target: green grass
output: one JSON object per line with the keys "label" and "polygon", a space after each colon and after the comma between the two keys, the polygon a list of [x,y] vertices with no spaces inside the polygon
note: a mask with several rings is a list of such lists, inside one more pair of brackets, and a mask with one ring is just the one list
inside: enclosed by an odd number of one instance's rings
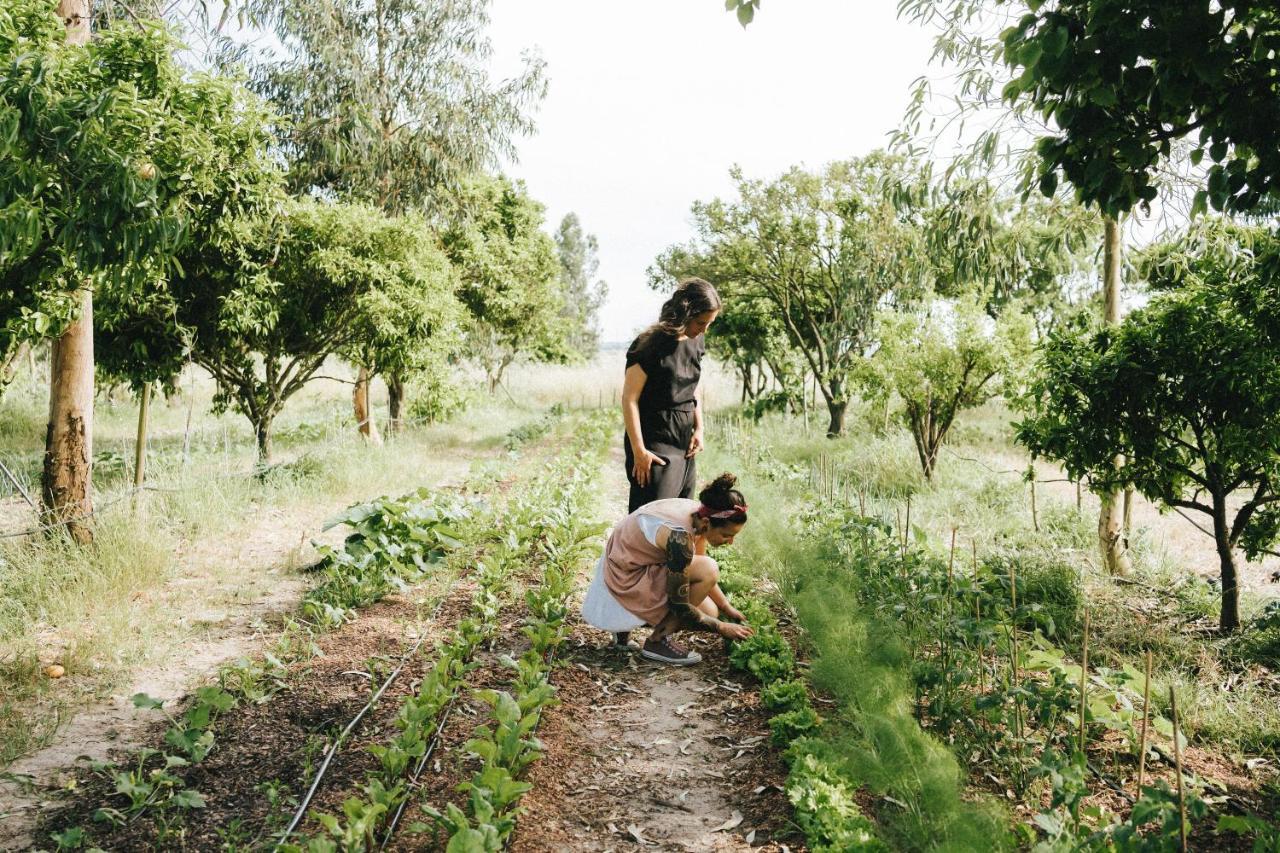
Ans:
{"label": "green grass", "polygon": [[[187,645],[215,634],[222,616],[259,601],[283,581],[301,586],[296,570],[311,559],[307,537],[325,519],[354,501],[465,478],[474,459],[495,459],[492,477],[502,475],[507,432],[541,420],[550,388],[527,394],[513,387],[514,399],[480,397],[472,408],[446,423],[410,428],[379,446],[369,446],[355,433],[349,401],[350,385],[320,381],[292,399],[277,424],[275,465],[260,472],[249,422],[239,415],[209,413],[210,382],[182,383],[183,397],[153,403],[147,467],[147,493],[117,501],[131,487],[136,406],[127,393],[98,401],[95,414],[96,542],[87,550],[44,536],[0,540],[0,767],[48,742],[62,719],[80,705],[123,684],[141,666],[164,666]],[[0,457],[37,498],[43,444],[44,388],[21,375],[0,399]],[[37,519],[13,494],[0,518],[0,533],[31,528]],[[273,567],[252,556],[247,529],[277,538],[274,553],[286,552],[284,564]],[[42,666],[53,659],[67,668],[65,679],[46,679]],[[385,396],[374,395],[385,427]],[[561,383],[566,396],[575,386]],[[341,366],[326,371],[341,376]]]}

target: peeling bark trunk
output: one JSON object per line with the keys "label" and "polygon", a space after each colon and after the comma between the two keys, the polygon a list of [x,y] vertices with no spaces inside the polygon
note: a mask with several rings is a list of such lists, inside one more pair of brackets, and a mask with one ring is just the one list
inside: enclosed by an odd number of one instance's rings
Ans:
{"label": "peeling bark trunk", "polygon": [[[64,524],[68,534],[79,544],[89,544],[93,537],[91,524],[92,502],[92,424],[94,383],[92,293],[86,288],[80,292],[80,315],[52,346],[50,360],[50,400],[42,485],[42,514],[46,524]],[[68,45],[83,45],[90,40],[91,0],[60,0],[56,11],[66,27]]]}
{"label": "peeling bark trunk", "polygon": [[92,313],[92,292],[87,289],[80,291],[80,315],[52,345],[51,356],[49,414],[42,481],[43,515],[46,524],[65,525],[66,532],[79,544],[89,544],[93,538],[91,522],[92,504],[92,484],[91,479],[94,378]]}
{"label": "peeling bark trunk", "polygon": [[372,444],[381,444],[381,439],[369,401],[370,377],[368,369],[360,366],[353,391],[353,404],[355,417],[359,433]]}
{"label": "peeling bark trunk", "polygon": [[[1122,500],[1120,492],[1111,491],[1100,494],[1101,506],[1098,524],[1099,543],[1103,565],[1108,573],[1114,575],[1127,575],[1130,570],[1130,563],[1125,547]],[[1105,221],[1104,261],[1104,321],[1107,326],[1119,324],[1119,313],[1121,242],[1118,221],[1108,217]],[[1119,468],[1124,465],[1124,455],[1117,454],[1113,463]]]}

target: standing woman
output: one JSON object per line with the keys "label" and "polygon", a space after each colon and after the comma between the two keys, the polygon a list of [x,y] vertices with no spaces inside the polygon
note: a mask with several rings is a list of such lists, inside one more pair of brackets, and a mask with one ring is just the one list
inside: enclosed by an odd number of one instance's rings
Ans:
{"label": "standing woman", "polygon": [[657,499],[692,497],[696,479],[694,456],[703,449],[703,415],[700,393],[701,362],[705,349],[704,334],[719,313],[722,304],[714,286],[701,278],[684,279],[662,307],[658,322],[641,333],[627,351],[622,407],[626,436],[624,442],[626,472],[630,484],[629,513]]}

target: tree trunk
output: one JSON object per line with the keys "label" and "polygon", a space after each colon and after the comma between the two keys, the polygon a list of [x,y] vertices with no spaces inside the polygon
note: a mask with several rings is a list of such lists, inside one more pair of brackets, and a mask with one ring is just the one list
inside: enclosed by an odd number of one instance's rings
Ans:
{"label": "tree trunk", "polygon": [[835,438],[843,434],[845,417],[848,404],[847,401],[838,401],[833,399],[828,401],[829,419],[829,424],[827,434],[827,438]]}
{"label": "tree trunk", "polygon": [[134,484],[135,489],[143,487],[145,479],[146,447],[149,411],[151,399],[151,384],[147,383],[142,388],[139,403],[139,411],[135,447],[135,461]]}
{"label": "tree trunk", "polygon": [[254,422],[254,426],[258,450],[258,460],[260,465],[271,464],[273,453],[272,428],[273,416],[267,415],[261,417]]}
{"label": "tree trunk", "polygon": [[[90,519],[92,508],[91,462],[92,458],[92,422],[94,387],[92,292],[86,288],[80,292],[80,314],[60,338],[53,342],[50,358],[50,399],[42,487],[44,523],[64,523],[67,531],[76,543],[87,544],[93,540]],[[60,0],[56,12],[66,25],[67,45],[85,45],[90,39],[91,0]]]}
{"label": "tree trunk", "polygon": [[[1127,575],[1130,570],[1130,563],[1125,548],[1122,501],[1118,490],[1100,494],[1101,506],[1098,524],[1099,543],[1103,565],[1108,573],[1114,575]],[[1105,221],[1104,266],[1104,322],[1108,327],[1119,323],[1121,240],[1119,225],[1115,219],[1108,217]],[[1124,465],[1124,456],[1118,453],[1113,461],[1117,468]]]}
{"label": "tree trunk", "polygon": [[0,370],[0,386],[5,386],[15,378],[20,361],[29,360],[32,350],[31,345],[24,341],[15,348],[5,360],[3,366]]}
{"label": "tree trunk", "polygon": [[405,394],[405,382],[403,377],[392,375],[385,380],[388,389],[390,422],[388,429],[391,434],[399,432],[403,426],[402,416]]}
{"label": "tree trunk", "polygon": [[92,292],[87,288],[80,291],[80,315],[53,344],[51,352],[49,414],[42,482],[43,514],[46,524],[64,524],[68,534],[79,544],[89,544],[93,538],[91,523],[92,503],[92,483],[91,478],[94,375],[92,314]]}
{"label": "tree trunk", "polygon": [[1222,631],[1228,633],[1234,632],[1239,626],[1239,601],[1238,578],[1235,556],[1230,537],[1230,529],[1227,519],[1226,496],[1213,496],[1213,509],[1214,533],[1220,564],[1221,605],[1219,626]]}
{"label": "tree trunk", "polygon": [[355,417],[359,433],[370,442],[376,445],[381,444],[381,439],[369,401],[370,377],[368,369],[362,366],[359,370],[353,390],[353,403]]}

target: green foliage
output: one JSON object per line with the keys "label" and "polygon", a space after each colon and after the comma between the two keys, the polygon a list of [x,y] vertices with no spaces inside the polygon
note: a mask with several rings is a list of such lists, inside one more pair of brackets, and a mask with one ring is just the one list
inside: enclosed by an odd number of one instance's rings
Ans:
{"label": "green foliage", "polygon": [[1032,0],[1011,5],[1023,13],[1001,36],[1004,61],[1019,74],[1002,91],[1006,101],[1027,101],[1059,132],[1041,138],[1036,146],[1041,162],[1040,188],[1047,195],[1054,193],[1059,172],[1074,185],[1079,196],[1114,217],[1157,198],[1156,176],[1178,140],[1195,134],[1191,162],[1198,165],[1206,153],[1212,161],[1196,200],[1198,209],[1249,211],[1269,203],[1280,188],[1280,156],[1273,142],[1280,125],[1280,18],[1271,4],[1233,0],[1209,5],[1165,3],[1160,0],[1064,0],[1050,4]]}
{"label": "green foliage", "polygon": [[182,256],[183,272],[170,280],[178,324],[192,335],[192,359],[210,372],[217,382],[216,408],[238,410],[254,425],[263,459],[270,459],[272,423],[287,400],[313,378],[329,356],[343,352],[376,368],[382,358],[388,369],[405,369],[437,357],[443,341],[448,342],[460,316],[448,267],[424,221],[414,217],[389,218],[365,206],[298,201],[287,204],[280,216],[241,223],[236,238],[225,245],[200,245]]}
{"label": "green foliage", "polygon": [[353,528],[341,550],[324,547],[318,549],[325,561],[320,581],[304,598],[303,611],[317,626],[332,627],[341,624],[352,610],[379,600],[393,590],[417,579],[462,543],[457,528],[471,515],[468,507],[460,498],[436,494],[424,488],[398,499],[386,497],[350,507],[345,513],[326,522],[324,529],[343,524]]}
{"label": "green foliage", "polygon": [[[1036,377],[1024,402],[1028,415],[1017,427],[1018,439],[1036,454],[1061,460],[1072,478],[1087,476],[1096,489],[1134,487],[1155,503],[1202,513],[1213,521],[1222,567],[1221,627],[1230,631],[1239,624],[1238,597],[1233,550],[1242,546],[1251,557],[1272,545],[1280,531],[1269,505],[1280,499],[1274,488],[1280,473],[1280,427],[1273,415],[1280,407],[1280,382],[1274,369],[1275,340],[1265,312],[1248,309],[1267,302],[1273,288],[1265,268],[1251,253],[1237,252],[1233,240],[1201,239],[1194,234],[1153,250],[1144,268],[1160,293],[1116,328],[1090,334],[1083,331],[1055,333],[1042,348]],[[1238,227],[1211,223],[1204,229],[1210,236],[1237,233]],[[1240,490],[1249,493],[1242,505],[1227,512],[1227,496]],[[1126,464],[1118,468],[1112,463],[1117,452],[1126,455]],[[1252,230],[1248,239],[1263,240],[1261,232]]]}
{"label": "green foliage", "polygon": [[522,183],[502,177],[469,177],[452,200],[448,217],[449,223],[442,236],[445,251],[461,277],[460,299],[470,313],[469,352],[485,370],[492,393],[508,366],[519,357],[543,361],[565,361],[572,355],[563,316],[564,296],[555,244],[541,229],[544,207],[529,196]]}
{"label": "green foliage", "polygon": [[771,711],[792,711],[807,706],[809,701],[807,688],[802,680],[778,680],[768,684],[761,690],[761,700],[764,707]]}
{"label": "green foliage", "polygon": [[887,851],[892,849],[877,838],[872,824],[862,813],[853,796],[854,791],[839,772],[815,753],[806,751],[811,746],[805,741],[798,741],[791,754],[792,763],[786,786],[787,795],[795,809],[797,822],[804,833],[810,849],[818,853],[852,853],[856,851]]}
{"label": "green foliage", "polygon": [[1009,386],[1016,382],[1016,371],[1030,351],[1030,328],[1024,317],[1006,315],[995,323],[981,311],[980,306],[964,300],[953,303],[935,301],[920,309],[908,312],[887,312],[880,316],[880,347],[862,375],[862,384],[871,398],[897,395],[902,407],[900,417],[911,431],[925,478],[933,478],[940,450],[959,412],[983,405],[999,391],[994,379],[1002,375]]}
{"label": "green foliage", "polygon": [[919,165],[880,152],[866,157],[832,164],[818,173],[795,168],[773,181],[747,179],[739,168],[732,171],[737,198],[694,203],[695,239],[689,246],[670,250],[656,265],[665,273],[705,272],[735,296],[726,302],[725,315],[731,315],[739,302],[751,313],[767,312],[779,321],[790,351],[802,358],[821,389],[831,414],[830,433],[840,433],[850,396],[850,376],[874,342],[875,315],[889,293],[901,300],[922,292],[930,274],[917,217],[901,199],[921,197],[928,185]]}
{"label": "green foliage", "polygon": [[533,130],[528,112],[546,92],[542,61],[535,56],[526,59],[521,73],[497,84],[489,78],[488,0],[436,3],[425,0],[388,0],[373,5],[347,0],[316,7],[269,0],[251,0],[246,4],[250,19],[270,29],[283,49],[254,68],[253,85],[291,120],[284,139],[292,188],[302,195],[314,190],[366,202],[387,213],[438,208],[469,175],[512,153],[511,137]]}
{"label": "green foliage", "polygon": [[422,424],[444,423],[465,412],[475,401],[475,392],[464,385],[446,364],[436,363],[428,366],[414,375],[411,389],[408,416],[410,421]]}
{"label": "green foliage", "polygon": [[1010,599],[1011,578],[1015,579],[1020,613],[1020,627],[1027,631],[1038,630],[1048,637],[1064,641],[1072,640],[1078,635],[1084,600],[1084,592],[1079,572],[1074,566],[1054,554],[1021,549],[1015,553],[997,553],[984,556],[982,560],[983,573],[979,578],[990,598],[988,608]]}
{"label": "green foliage", "polygon": [[608,288],[604,281],[596,279],[599,267],[598,242],[595,236],[585,233],[576,214],[571,212],[565,215],[554,236],[564,289],[563,316],[569,338],[569,345],[581,358],[592,359],[599,349],[598,313],[607,296]]}
{"label": "green foliage", "polygon": [[267,114],[236,80],[186,72],[174,59],[178,43],[156,22],[100,30],[86,46],[65,46],[66,31],[50,0],[16,0],[0,12],[0,272],[7,284],[0,296],[0,353],[7,353],[17,340],[55,336],[71,318],[74,302],[68,294],[89,279],[97,291],[119,302],[146,301],[152,283],[174,269],[173,256],[209,222],[255,209],[275,185],[275,171],[268,156]]}

